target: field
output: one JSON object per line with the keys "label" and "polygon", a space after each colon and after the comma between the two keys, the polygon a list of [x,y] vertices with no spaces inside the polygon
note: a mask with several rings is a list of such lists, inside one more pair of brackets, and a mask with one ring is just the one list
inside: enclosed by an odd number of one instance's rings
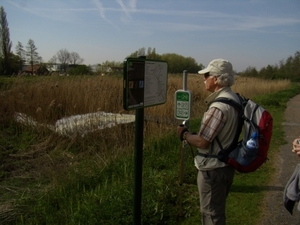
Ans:
{"label": "field", "polygon": [[[100,112],[134,115],[135,111],[124,111],[122,104],[122,81],[121,77],[81,76],[79,77],[46,77],[4,78],[0,80],[0,113],[1,117],[0,146],[0,224],[132,224],[133,196],[133,172],[134,124],[130,123],[99,130],[95,130],[84,135],[77,133],[65,137],[48,128],[64,117]],[[184,182],[183,186],[178,186],[179,168],[179,141],[176,136],[175,129],[180,122],[174,119],[174,92],[182,87],[182,75],[170,75],[168,81],[168,95],[166,104],[145,109],[144,136],[142,224],[193,224],[200,220],[198,206],[198,196],[195,184],[195,170],[190,153],[186,152]],[[278,146],[284,142],[280,125],[285,104],[288,99],[299,92],[299,88],[287,80],[265,80],[250,78],[237,77],[233,90],[250,98],[254,98],[270,111],[279,124],[274,126],[276,141],[273,146]],[[264,193],[257,185],[268,181],[272,170],[272,165],[268,165],[262,170],[249,175],[237,174],[232,193],[229,197],[228,224],[253,224],[257,218],[251,218],[251,215],[259,212],[259,206]],[[199,127],[201,117],[206,108],[203,100],[210,94],[205,91],[202,77],[191,74],[188,78],[187,88],[193,92],[191,127],[195,132]],[[36,121],[33,127],[15,121],[15,113],[23,113]],[[237,208],[244,203],[243,222],[237,223]],[[250,198],[254,203],[249,203]]]}

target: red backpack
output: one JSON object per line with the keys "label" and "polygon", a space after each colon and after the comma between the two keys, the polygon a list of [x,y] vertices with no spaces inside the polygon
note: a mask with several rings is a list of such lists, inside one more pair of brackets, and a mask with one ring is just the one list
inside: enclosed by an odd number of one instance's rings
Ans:
{"label": "red backpack", "polygon": [[[231,99],[225,98],[217,98],[212,102],[220,102],[228,104],[236,109],[239,113],[238,122],[238,126],[233,143],[226,149],[223,149],[222,145],[217,137],[216,140],[221,150],[218,155],[206,155],[206,157],[210,157],[217,158],[222,161],[232,166],[237,170],[244,173],[252,172],[258,169],[267,159],[268,152],[271,139],[272,133],[273,120],[271,114],[261,106],[251,100],[237,94],[240,100],[241,104],[239,104]],[[251,138],[251,136],[255,131],[258,135],[257,136],[258,148],[253,149],[249,149],[246,145],[247,141]],[[239,141],[239,137],[243,131],[243,139]]]}

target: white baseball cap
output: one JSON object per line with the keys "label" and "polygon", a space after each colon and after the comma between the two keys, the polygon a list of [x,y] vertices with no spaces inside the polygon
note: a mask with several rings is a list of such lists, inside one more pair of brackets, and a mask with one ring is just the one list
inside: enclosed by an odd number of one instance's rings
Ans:
{"label": "white baseball cap", "polygon": [[232,64],[228,61],[223,59],[215,59],[211,61],[205,69],[198,71],[199,74],[211,73],[215,75],[219,76],[225,73],[230,73],[228,74],[234,75],[235,74],[232,68]]}

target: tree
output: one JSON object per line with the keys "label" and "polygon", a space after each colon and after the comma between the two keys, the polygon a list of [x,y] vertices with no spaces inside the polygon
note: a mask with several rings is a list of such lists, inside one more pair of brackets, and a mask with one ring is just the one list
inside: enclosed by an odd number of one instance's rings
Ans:
{"label": "tree", "polygon": [[201,64],[198,65],[196,61],[191,57],[186,57],[173,53],[167,53],[162,55],[161,56],[161,60],[164,60],[168,62],[168,72],[171,73],[181,73],[185,70],[186,70],[190,73],[196,73],[201,69],[203,68],[203,65]]}
{"label": "tree", "polygon": [[12,43],[10,40],[10,36],[7,19],[6,18],[6,14],[2,5],[0,8],[0,39],[1,45],[0,56],[4,57],[2,63],[3,61],[2,67],[4,74],[9,74],[11,69],[10,62],[10,56],[12,55],[11,50]]}
{"label": "tree", "polygon": [[55,55],[48,61],[47,68],[48,69],[51,71],[56,71],[60,70],[60,68],[57,63],[57,56]]}
{"label": "tree", "polygon": [[71,53],[66,49],[60,49],[52,58],[49,62],[52,64],[56,63],[57,59],[61,65],[61,71],[62,69],[65,73],[69,64],[76,65],[77,65],[83,62],[84,61],[77,52],[71,52]]}
{"label": "tree", "polygon": [[80,65],[76,66],[76,67],[69,70],[68,73],[72,75],[85,75],[92,74],[92,72],[91,67],[84,65]]}
{"label": "tree", "polygon": [[258,77],[258,72],[255,67],[250,66],[246,68],[246,70],[241,73],[241,76],[250,77]]}
{"label": "tree", "polygon": [[149,47],[147,51],[147,59],[153,59],[158,60],[162,57],[158,54],[156,54],[156,49],[154,48]]}
{"label": "tree", "polygon": [[32,73],[33,74],[34,69],[33,65],[34,65],[41,62],[42,58],[39,55],[37,51],[37,47],[35,45],[34,41],[31,39],[30,38],[27,44],[26,49],[27,62],[31,65]]}
{"label": "tree", "polygon": [[77,52],[71,52],[70,55],[70,63],[74,65],[76,65],[82,63],[84,61]]}
{"label": "tree", "polygon": [[122,62],[112,61],[107,61],[103,62],[100,66],[105,67],[122,67],[123,63]]}
{"label": "tree", "polygon": [[[161,55],[157,54],[155,48],[151,48],[149,47],[147,51],[146,59],[150,59],[159,60],[163,60],[168,62],[168,72],[173,73],[182,73],[184,69],[185,70],[186,70],[190,73],[196,73],[204,67],[202,64],[197,64],[196,60],[194,58],[190,57],[186,57],[173,53],[168,53]],[[145,55],[145,48],[140,48],[140,49],[132,53],[131,53],[129,57],[137,57],[143,55]]]}
{"label": "tree", "polygon": [[21,42],[18,41],[18,43],[15,48],[16,54],[19,58],[20,62],[19,63],[19,69],[22,70],[23,65],[26,59],[26,53],[23,46]]}
{"label": "tree", "polygon": [[61,63],[62,68],[66,73],[67,66],[70,61],[70,54],[67,49],[63,49],[59,50],[56,54],[56,56],[59,62]]}
{"label": "tree", "polygon": [[49,61],[50,64],[56,65],[57,63],[57,57],[55,54]]}
{"label": "tree", "polygon": [[132,53],[131,53],[129,57],[133,57],[136,58],[141,56],[145,56],[145,48],[143,48],[145,47],[141,48],[136,51]]}
{"label": "tree", "polygon": [[144,48],[140,48],[137,52],[137,57],[144,56],[145,56],[145,48],[143,47]]}
{"label": "tree", "polygon": [[292,60],[293,66],[293,71],[291,77],[294,80],[298,80],[299,82],[300,76],[300,51],[297,51],[294,55],[293,62]]}
{"label": "tree", "polygon": [[19,56],[12,53],[11,52],[10,60],[10,64],[11,74],[17,73],[15,74],[19,73],[21,68],[20,67],[20,66],[22,62]]}
{"label": "tree", "polygon": [[106,61],[101,64],[98,64],[96,68],[96,73],[107,73],[109,69],[110,68],[114,68],[112,67],[119,68],[117,67],[122,68],[123,64],[123,62],[111,61]]}

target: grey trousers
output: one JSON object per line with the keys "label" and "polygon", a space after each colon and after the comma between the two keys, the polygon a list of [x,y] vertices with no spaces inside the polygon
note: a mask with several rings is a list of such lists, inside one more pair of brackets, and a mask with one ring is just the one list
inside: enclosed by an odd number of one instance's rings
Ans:
{"label": "grey trousers", "polygon": [[202,225],[226,225],[226,220],[225,213],[226,199],[233,181],[235,169],[229,165],[225,167],[219,168],[207,171],[199,171],[198,174],[197,181],[200,199],[200,209],[202,217]]}

